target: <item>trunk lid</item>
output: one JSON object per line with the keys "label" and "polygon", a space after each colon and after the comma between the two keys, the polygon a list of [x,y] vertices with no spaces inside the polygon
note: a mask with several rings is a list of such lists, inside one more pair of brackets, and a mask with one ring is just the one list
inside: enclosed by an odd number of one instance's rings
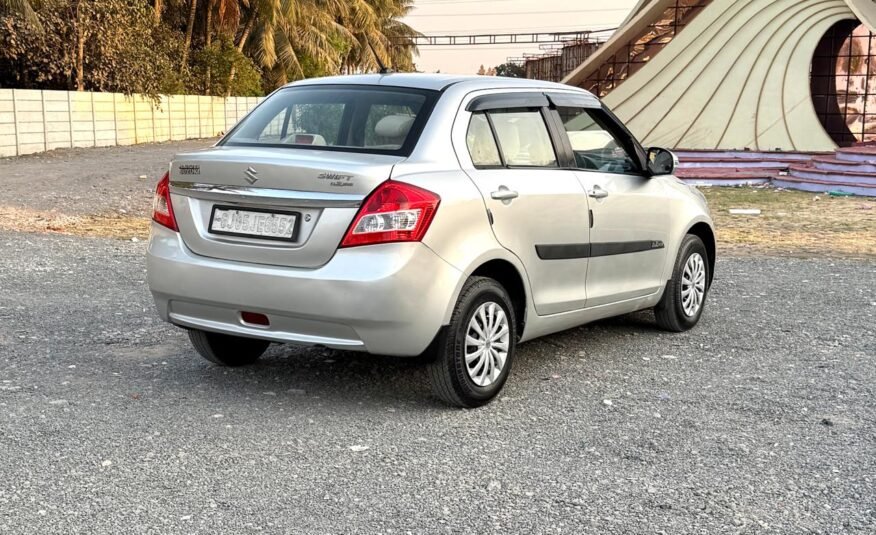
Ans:
{"label": "trunk lid", "polygon": [[[331,259],[364,198],[380,184],[390,178],[393,167],[405,158],[397,156],[304,149],[262,147],[256,148],[219,146],[207,150],[177,155],[171,164],[170,173],[172,203],[182,239],[194,253],[208,257],[252,263],[316,269]],[[210,232],[211,221],[215,207],[237,210],[252,210],[260,214],[274,212],[295,214],[297,229],[294,238],[287,241]]]}

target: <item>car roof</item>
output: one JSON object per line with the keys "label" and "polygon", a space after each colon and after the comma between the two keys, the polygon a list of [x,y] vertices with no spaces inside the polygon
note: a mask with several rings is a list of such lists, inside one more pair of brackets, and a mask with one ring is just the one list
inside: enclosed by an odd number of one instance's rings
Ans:
{"label": "car roof", "polygon": [[441,91],[451,86],[462,85],[471,90],[488,89],[512,89],[557,90],[574,91],[593,96],[592,94],[582,89],[572,86],[550,82],[518,78],[472,75],[430,74],[420,73],[389,73],[387,74],[364,74],[313,78],[290,83],[285,87],[312,85],[368,85],[400,87]]}

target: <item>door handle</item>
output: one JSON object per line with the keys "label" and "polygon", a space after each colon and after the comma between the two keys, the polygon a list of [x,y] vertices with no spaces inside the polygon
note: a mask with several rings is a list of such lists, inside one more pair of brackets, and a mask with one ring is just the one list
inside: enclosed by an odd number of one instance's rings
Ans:
{"label": "door handle", "polygon": [[499,200],[503,202],[507,203],[516,198],[519,197],[519,192],[508,189],[506,186],[500,186],[498,190],[491,193],[491,198],[495,200]]}
{"label": "door handle", "polygon": [[587,191],[588,196],[592,198],[599,199],[605,198],[609,196],[609,192],[603,189],[600,186],[596,185],[593,188]]}

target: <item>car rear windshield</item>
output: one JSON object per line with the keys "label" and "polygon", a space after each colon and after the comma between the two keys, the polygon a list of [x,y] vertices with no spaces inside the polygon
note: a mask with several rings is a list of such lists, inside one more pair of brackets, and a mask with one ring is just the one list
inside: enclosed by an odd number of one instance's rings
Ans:
{"label": "car rear windshield", "polygon": [[276,92],[240,122],[223,141],[222,145],[282,147],[400,155],[409,155],[415,145],[437,97],[437,92],[404,88],[365,86],[326,86],[289,87]]}

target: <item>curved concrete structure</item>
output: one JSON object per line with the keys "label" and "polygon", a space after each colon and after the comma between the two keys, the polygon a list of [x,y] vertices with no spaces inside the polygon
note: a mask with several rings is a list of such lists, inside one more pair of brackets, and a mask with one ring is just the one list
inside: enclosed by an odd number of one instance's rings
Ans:
{"label": "curved concrete structure", "polygon": [[858,19],[868,26],[872,30],[876,29],[876,3],[872,0],[847,0],[848,5],[856,15]]}
{"label": "curved concrete structure", "polygon": [[[744,149],[768,151],[831,151],[837,146],[820,122],[813,103],[810,86],[810,70],[816,48],[824,35],[839,21],[859,19],[869,24],[876,21],[876,5],[870,0],[712,0],[664,46],[605,96],[604,100],[646,145],[691,149]],[[612,57],[641,35],[674,4],[675,0],[651,0],[639,4],[620,30],[595,54],[566,78],[564,82],[588,88],[588,83]]]}

